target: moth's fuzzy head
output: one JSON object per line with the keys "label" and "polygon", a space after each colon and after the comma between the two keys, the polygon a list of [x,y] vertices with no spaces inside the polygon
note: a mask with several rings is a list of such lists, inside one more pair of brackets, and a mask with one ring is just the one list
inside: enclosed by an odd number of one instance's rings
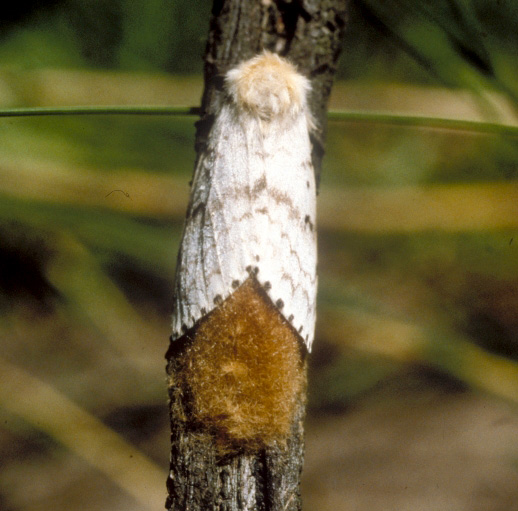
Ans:
{"label": "moth's fuzzy head", "polygon": [[291,63],[275,54],[266,52],[242,63],[237,67],[229,71],[226,76],[226,87],[232,99],[238,108],[267,121],[280,117],[291,117],[299,113],[306,108],[306,95],[310,88],[309,80],[297,72],[296,68]]}

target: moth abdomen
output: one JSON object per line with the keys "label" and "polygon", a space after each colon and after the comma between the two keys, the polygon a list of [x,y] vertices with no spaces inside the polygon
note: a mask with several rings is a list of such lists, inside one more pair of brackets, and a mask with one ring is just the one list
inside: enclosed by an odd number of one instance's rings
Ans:
{"label": "moth abdomen", "polygon": [[288,326],[279,311],[261,291],[260,285],[253,279],[249,279],[234,293],[195,327],[189,335],[191,339],[175,361],[177,369],[171,377],[172,391],[191,397],[188,420],[214,434],[218,448],[223,453],[238,449],[254,450],[282,441],[289,434],[293,411],[296,401],[305,388],[304,357],[301,357],[301,345],[296,332]]}

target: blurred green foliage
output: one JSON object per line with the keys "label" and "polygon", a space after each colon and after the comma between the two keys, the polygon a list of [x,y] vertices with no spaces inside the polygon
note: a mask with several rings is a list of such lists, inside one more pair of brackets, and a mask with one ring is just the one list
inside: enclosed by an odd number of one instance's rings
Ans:
{"label": "blurred green foliage", "polygon": [[[134,410],[152,403],[165,403],[162,358],[167,342],[173,275],[194,158],[194,129],[192,117],[80,117],[0,119],[0,334],[3,340],[3,357],[50,383],[109,424],[109,417],[126,417],[119,406]],[[395,211],[405,218],[419,218],[421,204],[394,202],[390,193],[401,188],[425,195],[433,187],[459,194],[449,203],[437,201],[437,219],[446,204],[462,218],[497,209],[505,194],[516,194],[518,143],[516,138],[429,129],[332,121],[329,126],[320,208],[325,226],[319,231],[319,317],[315,349],[311,359],[310,410],[342,410],[387,379],[397,377],[407,366],[432,368],[439,378],[425,380],[431,386],[451,379],[517,402],[518,398],[518,247],[517,214],[504,210],[503,222],[490,228],[435,226],[405,232],[396,221],[384,231],[376,225]],[[476,92],[484,113],[486,92],[502,92],[515,110],[518,91],[518,6],[510,0],[386,0],[354,0],[338,76],[343,79],[466,88]],[[149,73],[151,89],[157,74],[200,74],[211,3],[205,0],[56,0],[17,3],[17,11],[0,23],[0,74],[51,68]],[[357,229],[345,227],[322,199],[329,190],[347,199],[349,190],[357,190],[372,214]],[[505,191],[477,204],[460,200],[473,194],[474,186],[496,183]],[[22,100],[30,105],[46,78],[23,89]],[[88,87],[93,74],[84,73],[85,100],[95,101],[98,90]],[[142,445],[166,466],[167,451],[150,445]],[[429,95],[419,96],[423,111],[434,111]],[[380,209],[373,197],[387,198],[386,210]],[[346,88],[336,107],[342,108],[348,98]],[[156,428],[168,428],[165,411]],[[116,73],[112,77],[115,88],[122,86]],[[23,436],[17,424],[14,434]]]}
{"label": "blurred green foliage", "polygon": [[[379,80],[465,87],[481,93],[496,89],[514,95],[513,77],[508,74],[516,63],[513,53],[518,43],[516,9],[511,2],[484,2],[480,0],[392,1],[354,0],[338,76],[369,81]],[[203,48],[210,14],[210,1],[125,0],[89,2],[73,0],[47,2],[26,2],[2,24],[0,56],[4,71],[16,68],[37,69],[51,66],[140,72],[201,73]],[[483,136],[433,130],[367,125],[335,121],[330,124],[322,186],[336,188],[359,187],[385,189],[455,183],[507,182],[516,178],[518,143],[513,137]],[[2,162],[29,168],[41,162],[56,169],[57,184],[64,169],[92,169],[99,183],[123,168],[147,174],[150,181],[172,172],[187,182],[194,160],[192,119],[109,117],[7,119],[0,124]],[[172,220],[147,214],[112,211],[108,205],[73,204],[77,193],[64,188],[60,200],[44,200],[44,192],[14,197],[5,192],[0,203],[4,239],[12,240],[3,245],[4,254],[23,253],[25,244],[16,249],[17,230],[51,229],[40,241],[42,251],[52,252],[50,244],[41,241],[65,230],[96,256],[104,269],[128,294],[137,293],[122,275],[144,275],[158,286],[155,301],[168,303],[168,289],[158,284],[174,271],[174,257],[181,230],[181,215]],[[511,250],[502,251],[514,234],[504,226],[500,232],[453,235],[420,233],[412,236],[395,232],[376,234],[323,231],[321,237],[321,296],[324,304],[329,291],[326,283],[353,273],[367,280],[389,274],[438,289],[434,300],[441,301],[450,292],[464,303],[469,301],[459,296],[469,291],[460,284],[452,291],[444,287],[453,274],[464,283],[468,275],[479,275],[478,280],[505,282],[514,290],[515,253]],[[474,337],[474,341],[514,357],[514,347],[507,350],[491,337],[480,312],[477,326],[467,328],[463,321],[439,315],[448,327]],[[134,201],[140,191],[133,188],[108,200]],[[515,343],[513,328],[494,319],[510,344]],[[42,273],[39,284],[45,280],[45,264],[37,270]],[[450,304],[456,312],[463,308],[457,303]],[[350,310],[358,306],[356,293]],[[331,373],[342,365],[335,361]],[[24,90],[25,101],[32,90]],[[343,296],[333,306],[343,304]]]}
{"label": "blurred green foliage", "polygon": [[2,137],[0,144],[0,150],[7,151],[13,157],[44,154],[46,159],[96,167],[102,167],[105,172],[126,167],[142,167],[160,173],[170,172],[172,161],[177,169],[190,175],[195,153],[193,143],[194,127],[192,118],[178,118],[173,121],[163,116],[150,117],[132,116],[67,116],[63,117],[32,118],[26,119],[18,118],[0,123],[0,133]]}
{"label": "blurred green foliage", "polygon": [[[432,2],[428,0],[354,0],[351,5],[350,23],[346,34],[338,78],[378,80],[446,85],[454,87],[466,87],[478,91],[487,86],[506,91],[514,97],[518,96],[518,77],[516,55],[518,43],[518,7],[513,0],[440,0]],[[99,0],[95,2],[80,0],[24,1],[12,16],[3,19],[0,40],[0,59],[1,63],[25,67],[58,66],[87,67],[141,71],[162,71],[176,73],[199,73],[202,68],[201,56],[203,52],[210,14],[211,2],[204,0]]]}
{"label": "blurred green foliage", "polygon": [[491,86],[517,97],[518,91],[516,52],[518,45],[518,8],[516,2],[509,0],[490,1],[486,0],[417,0],[390,0],[386,1],[370,0],[354,0],[351,25],[346,41],[343,69],[348,77],[368,77],[375,80],[382,76],[387,80],[427,83],[440,83],[454,87],[464,87],[479,91],[486,86]]}
{"label": "blurred green foliage", "polygon": [[[467,135],[462,132],[451,132],[446,135],[443,130],[433,130],[411,129],[377,124],[375,131],[369,124],[332,122],[327,141],[327,156],[324,162],[323,180],[330,184],[366,185],[391,186],[408,184],[457,183],[465,183],[505,181],[515,179],[518,175],[518,141],[512,137]],[[347,162],[347,172],[344,172],[343,162]],[[377,147],[379,152],[369,151],[373,147]]]}
{"label": "blurred green foliage", "polygon": [[24,2],[24,7],[14,19],[3,21],[4,29],[0,39],[0,61],[4,63],[29,68],[55,66],[86,67],[140,71],[167,71],[177,73],[195,73],[201,71],[202,65],[201,57],[204,48],[210,13],[210,2],[202,0],[100,0],[93,2],[79,0],[45,1]]}

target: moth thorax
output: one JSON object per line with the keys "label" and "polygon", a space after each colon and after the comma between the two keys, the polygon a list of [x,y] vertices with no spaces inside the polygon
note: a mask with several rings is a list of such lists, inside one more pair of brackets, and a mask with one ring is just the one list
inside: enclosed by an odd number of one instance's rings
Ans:
{"label": "moth thorax", "polygon": [[295,115],[305,108],[306,100],[306,94],[309,89],[309,81],[298,73],[295,67],[287,61],[272,53],[266,52],[244,63],[227,73],[226,80],[227,88],[237,107],[263,120],[272,120],[276,118]]}

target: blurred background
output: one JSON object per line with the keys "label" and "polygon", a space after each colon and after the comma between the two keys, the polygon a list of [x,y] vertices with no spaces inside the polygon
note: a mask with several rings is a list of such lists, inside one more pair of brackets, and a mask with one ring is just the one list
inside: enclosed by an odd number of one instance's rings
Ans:
{"label": "blurred background", "polygon": [[[518,125],[518,4],[512,0],[355,0],[330,109],[464,119],[495,127],[491,133],[393,125],[385,122],[330,120],[319,202],[319,315],[310,373],[306,463],[303,484],[305,510],[518,511],[518,136],[504,127]],[[79,508],[84,511],[163,509],[169,452],[169,430],[164,365],[170,327],[172,281],[194,159],[194,117],[141,116],[63,116],[0,119],[0,510],[11,511]],[[25,0],[12,5],[0,22],[0,107],[91,105],[198,105],[202,89],[202,58],[210,12],[210,2],[199,0]]]}

